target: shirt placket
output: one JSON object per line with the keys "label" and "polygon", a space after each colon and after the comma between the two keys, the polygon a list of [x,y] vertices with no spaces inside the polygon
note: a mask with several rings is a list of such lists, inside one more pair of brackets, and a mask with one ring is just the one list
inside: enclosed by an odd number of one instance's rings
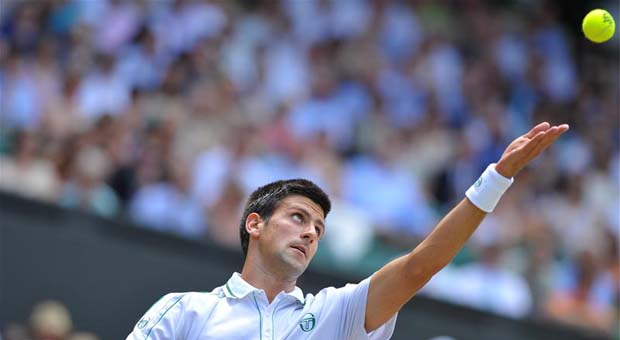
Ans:
{"label": "shirt placket", "polygon": [[260,291],[255,291],[254,294],[257,309],[259,314],[260,325],[259,329],[261,335],[260,340],[275,340],[276,336],[275,331],[275,321],[277,308],[280,302],[279,296],[277,297],[272,304],[269,304],[264,292]]}
{"label": "shirt placket", "polygon": [[268,305],[266,309],[265,310],[265,317],[263,321],[264,325],[263,327],[264,331],[264,334],[263,339],[266,340],[271,340],[274,338],[273,321],[273,309],[271,308],[273,304],[272,305]]}

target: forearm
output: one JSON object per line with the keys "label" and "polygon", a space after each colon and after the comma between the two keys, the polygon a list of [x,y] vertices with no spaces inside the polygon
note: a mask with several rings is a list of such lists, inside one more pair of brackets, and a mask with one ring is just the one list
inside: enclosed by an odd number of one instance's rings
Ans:
{"label": "forearm", "polygon": [[417,246],[411,253],[407,255],[407,266],[410,268],[417,268],[416,272],[423,276],[418,279],[420,280],[419,287],[429,280],[432,276],[448,264],[457,254],[480,224],[486,215],[486,213],[474,205],[465,197],[461,202],[446,215],[438,224],[428,237]]}
{"label": "forearm", "polygon": [[[512,183],[516,171],[512,171],[503,163],[490,164],[477,181],[467,190],[465,198],[443,218],[429,236],[409,254],[406,258],[408,268],[418,268],[419,279],[423,284],[450,262],[471,236],[488,212],[492,211],[502,196]],[[420,287],[414,287],[417,291]]]}
{"label": "forearm", "polygon": [[471,236],[488,212],[492,212],[502,196],[512,183],[515,172],[510,170],[505,164],[501,162],[497,164],[490,164],[475,183],[465,193],[466,197],[442,219],[428,237],[409,254],[405,258],[407,269],[415,269],[416,276],[413,281],[412,289],[416,291],[436,273],[450,262]]}

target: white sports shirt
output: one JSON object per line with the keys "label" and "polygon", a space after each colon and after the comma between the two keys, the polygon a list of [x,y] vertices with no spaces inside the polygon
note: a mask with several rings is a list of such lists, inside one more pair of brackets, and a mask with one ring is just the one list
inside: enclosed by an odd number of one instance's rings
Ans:
{"label": "white sports shirt", "polygon": [[316,296],[308,293],[304,299],[301,289],[297,287],[290,293],[280,292],[270,305],[263,290],[255,288],[241,278],[238,273],[234,273],[225,285],[208,292],[171,293],[166,295],[153,305],[138,322],[127,340],[206,340],[210,339],[241,340],[276,340],[319,339],[323,340],[356,339],[368,339],[377,340],[390,338],[394,330],[397,314],[373,332],[367,333],[364,328],[366,303],[370,277],[357,284],[349,284],[341,288],[330,287],[321,290]]}

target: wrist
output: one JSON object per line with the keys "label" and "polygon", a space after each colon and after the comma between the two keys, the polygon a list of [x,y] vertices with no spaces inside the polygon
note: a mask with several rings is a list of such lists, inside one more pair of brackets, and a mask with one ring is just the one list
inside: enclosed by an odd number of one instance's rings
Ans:
{"label": "wrist", "polygon": [[488,213],[492,212],[502,196],[515,179],[506,177],[505,175],[498,172],[495,163],[489,165],[475,183],[466,191],[465,195],[475,206]]}
{"label": "wrist", "polygon": [[495,165],[495,168],[496,172],[505,178],[509,179],[514,177],[516,175],[516,171],[508,169],[501,160]]}

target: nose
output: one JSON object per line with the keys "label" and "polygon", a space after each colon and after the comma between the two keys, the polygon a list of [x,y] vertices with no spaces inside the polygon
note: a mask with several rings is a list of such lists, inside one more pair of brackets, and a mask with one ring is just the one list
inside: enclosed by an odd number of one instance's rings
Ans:
{"label": "nose", "polygon": [[309,241],[309,243],[313,243],[318,237],[315,226],[311,224],[312,225],[309,225],[305,228],[304,229],[302,233],[302,238],[304,239],[308,239]]}

